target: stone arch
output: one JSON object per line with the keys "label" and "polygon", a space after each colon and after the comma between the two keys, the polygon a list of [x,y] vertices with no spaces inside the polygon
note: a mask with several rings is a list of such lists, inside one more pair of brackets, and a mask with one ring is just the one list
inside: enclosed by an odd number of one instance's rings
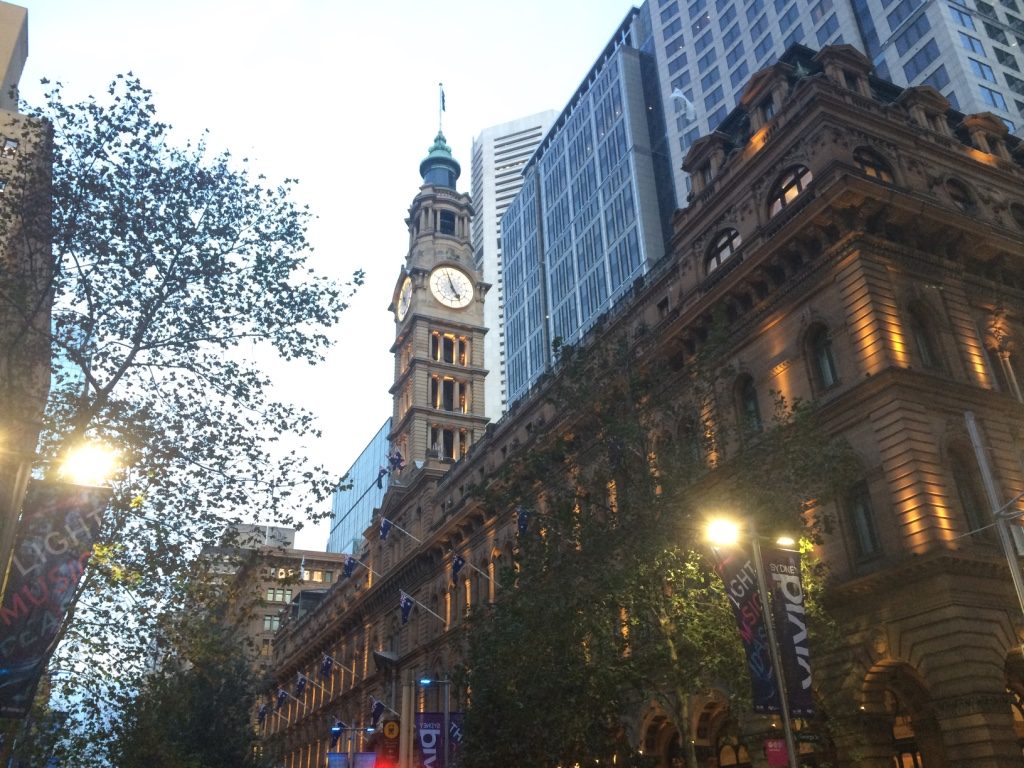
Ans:
{"label": "stone arch", "polygon": [[946,751],[931,692],[922,676],[908,663],[895,660],[884,660],[876,663],[866,673],[860,692],[861,701],[860,708],[874,723],[875,750],[882,750],[889,744],[891,763],[898,766],[909,768],[925,765],[929,768],[944,768],[947,764]]}

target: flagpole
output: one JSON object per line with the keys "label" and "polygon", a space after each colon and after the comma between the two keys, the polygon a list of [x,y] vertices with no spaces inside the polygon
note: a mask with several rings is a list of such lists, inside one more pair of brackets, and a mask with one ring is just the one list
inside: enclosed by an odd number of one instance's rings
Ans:
{"label": "flagpole", "polygon": [[421,545],[423,542],[422,540],[413,535],[393,521],[385,517],[381,521],[387,521],[394,528],[398,530],[406,535]]}
{"label": "flagpole", "polygon": [[444,618],[433,611],[410,594],[401,590],[414,604],[419,606],[428,613],[432,615],[442,622],[442,623],[446,623]]}
{"label": "flagpole", "polygon": [[[374,570],[367,564],[363,562],[351,555],[349,555],[354,562],[361,565],[377,578],[382,578],[382,575]],[[399,526],[395,526],[392,522],[392,526],[397,528]],[[350,578],[348,577],[343,577],[344,578]]]}
{"label": "flagpole", "polygon": [[439,133],[444,132],[442,131],[443,125],[443,113],[445,110],[445,100],[443,88],[443,83],[439,82],[439,111],[438,115],[439,119]]}

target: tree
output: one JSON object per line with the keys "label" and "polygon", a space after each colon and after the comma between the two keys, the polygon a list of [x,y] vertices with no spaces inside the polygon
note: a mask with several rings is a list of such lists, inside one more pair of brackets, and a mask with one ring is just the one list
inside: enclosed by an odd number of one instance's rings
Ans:
{"label": "tree", "polygon": [[[763,527],[804,528],[809,503],[824,501],[854,468],[848,447],[828,438],[809,405],[778,402],[771,428],[733,431],[726,426],[727,383],[735,379],[717,352],[723,342],[713,340],[692,364],[678,371],[654,354],[641,362],[632,343],[614,332],[592,346],[560,349],[560,360],[545,389],[555,422],[507,461],[500,479],[484,492],[488,509],[525,508],[528,530],[520,533],[514,568],[505,573],[495,606],[477,613],[470,633],[465,681],[472,694],[467,712],[462,766],[475,768],[499,762],[527,765],[607,764],[648,766],[651,759],[627,748],[626,721],[650,702],[656,702],[678,728],[680,757],[692,768],[698,765],[689,725],[691,696],[713,688],[728,692],[733,715],[745,712],[750,694],[745,660],[731,611],[703,536],[707,515],[718,508],[753,512]],[[828,621],[817,613],[817,635],[828,633]]]}
{"label": "tree", "polygon": [[[309,266],[306,229],[311,213],[293,202],[294,179],[272,185],[228,153],[211,154],[204,140],[179,144],[170,126],[158,119],[150,93],[131,75],[117,77],[103,98],[67,104],[60,84],[52,86],[43,105],[25,111],[52,128],[53,175],[43,217],[37,185],[10,183],[12,194],[0,197],[0,239],[52,250],[52,269],[30,271],[4,261],[0,298],[5,317],[21,318],[15,336],[44,342],[53,352],[53,375],[38,463],[45,470],[82,439],[100,440],[119,450],[122,466],[95,553],[80,586],[77,607],[55,658],[55,693],[72,712],[66,747],[81,766],[110,735],[108,711],[132,691],[141,676],[161,609],[166,606],[174,580],[203,544],[213,541],[229,521],[252,518],[288,525],[305,518],[336,482],[281,439],[317,435],[312,413],[272,398],[270,378],[259,362],[261,356],[317,363],[328,347],[327,330],[336,323],[363,274],[357,270],[344,283],[319,275]],[[53,297],[53,323],[42,323],[25,306],[24,296]],[[27,179],[38,173],[38,160],[23,152],[13,174]]]}

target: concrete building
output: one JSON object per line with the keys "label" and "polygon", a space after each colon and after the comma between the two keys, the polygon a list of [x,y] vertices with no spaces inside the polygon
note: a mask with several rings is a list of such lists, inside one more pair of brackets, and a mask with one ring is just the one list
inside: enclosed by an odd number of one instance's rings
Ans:
{"label": "concrete building", "polygon": [[371,521],[374,510],[379,508],[390,482],[390,473],[381,476],[380,469],[389,467],[388,459],[390,448],[388,437],[391,430],[391,420],[389,417],[345,473],[343,481],[350,486],[333,492],[332,499],[331,528],[326,551],[336,553],[350,553],[358,551],[362,548],[363,533]]}
{"label": "concrete building", "polygon": [[500,221],[509,204],[523,186],[523,168],[557,116],[557,111],[551,110],[486,128],[472,141],[471,194],[475,209],[471,226],[474,264],[477,270],[492,287],[485,298],[484,313],[485,324],[490,332],[485,338],[484,364],[489,373],[485,382],[486,400],[485,414],[492,420],[497,420],[506,409],[507,395],[504,301],[504,272],[502,256]]}
{"label": "concrete building", "polygon": [[[845,766],[950,765],[992,768],[1022,764],[1024,669],[1019,640],[1021,617],[1004,558],[990,534],[991,508],[1022,510],[1024,427],[1019,361],[1024,319],[1024,148],[995,114],[960,114],[933,87],[898,88],[871,76],[871,61],[847,45],[814,52],[798,46],[752,78],[720,130],[693,143],[684,165],[695,181],[693,204],[675,217],[670,251],[581,342],[599,345],[608,333],[633,339],[635,355],[672,361],[677,376],[659,392],[670,402],[688,387],[688,365],[709,337],[712,318],[724,318],[725,365],[733,377],[715,397],[712,423],[767,422],[771,391],[814,403],[829,432],[845,438],[861,458],[863,472],[829,509],[812,509],[836,521],[817,551],[834,578],[830,606],[846,646],[816,663],[814,688],[833,692],[828,729],[801,754],[805,763]],[[370,541],[359,559],[367,566],[328,593],[318,610],[289,625],[276,642],[274,672],[281,685],[316,672],[325,653],[337,661],[331,673],[268,725],[268,745],[288,768],[322,765],[334,717],[363,726],[370,695],[383,701],[409,723],[413,711],[438,708],[423,692],[397,700],[397,681],[409,692],[420,674],[443,676],[457,667],[465,619],[475,606],[499,599],[486,577],[515,554],[517,521],[511,510],[493,509],[482,490],[509,456],[524,452],[567,414],[553,413],[542,385],[452,464],[428,456],[405,469],[385,499],[382,517],[409,534]],[[760,748],[769,724],[729,710],[730,697],[718,691],[693,692],[691,733],[701,766],[766,764]],[[681,748],[675,723],[655,702],[622,713],[624,738],[663,768],[677,765]],[[979,465],[965,425],[965,411],[974,414],[987,460]],[[408,334],[400,321],[397,337],[419,344],[408,355],[432,354],[431,333]],[[709,483],[730,458],[728,445],[706,459]],[[453,318],[431,311],[422,292],[418,306],[427,328]],[[408,624],[397,617],[402,592],[417,602]],[[452,585],[451,557],[457,551],[471,564]],[[425,186],[421,202],[436,200],[437,191]]]}
{"label": "concrete building", "polygon": [[521,397],[553,361],[552,344],[574,344],[663,254],[676,204],[652,44],[650,21],[647,6],[629,12],[524,169],[523,188],[502,218],[508,391],[509,404]]}

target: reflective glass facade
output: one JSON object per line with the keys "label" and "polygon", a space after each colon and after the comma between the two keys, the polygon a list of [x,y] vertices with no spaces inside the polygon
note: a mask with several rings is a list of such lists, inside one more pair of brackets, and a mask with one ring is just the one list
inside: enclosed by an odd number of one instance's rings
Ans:
{"label": "reflective glass facade", "polygon": [[352,486],[346,490],[336,490],[332,496],[332,519],[327,551],[333,553],[354,553],[361,549],[364,531],[371,521],[374,509],[379,508],[388,487],[389,476],[385,475],[381,480],[381,487],[376,486],[381,466],[387,466],[389,446],[388,438],[391,428],[391,418],[387,419],[346,473],[346,482]]}

